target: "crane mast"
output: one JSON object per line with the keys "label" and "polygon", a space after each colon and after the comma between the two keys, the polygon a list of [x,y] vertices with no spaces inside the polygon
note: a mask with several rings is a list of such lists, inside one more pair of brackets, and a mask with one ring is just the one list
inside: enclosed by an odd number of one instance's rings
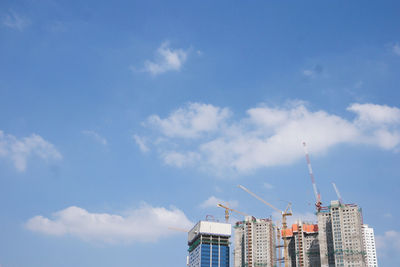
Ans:
{"label": "crane mast", "polygon": [[317,209],[318,212],[319,210],[320,212],[322,203],[321,200],[321,196],[316,184],[314,176],[312,169],[310,160],[306,144],[306,142],[303,142],[304,152],[305,150],[305,155],[310,176],[313,188],[314,194],[316,201],[315,205]]}
{"label": "crane mast", "polygon": [[340,203],[341,204],[343,204],[343,201],[340,193],[335,183],[332,182],[332,184],[336,193],[337,196]]}
{"label": "crane mast", "polygon": [[248,215],[244,213],[228,207],[221,204],[217,204],[217,206],[225,209],[225,217],[226,223],[228,223],[230,214],[229,215],[229,211],[234,212],[235,212],[244,216],[248,216]]}

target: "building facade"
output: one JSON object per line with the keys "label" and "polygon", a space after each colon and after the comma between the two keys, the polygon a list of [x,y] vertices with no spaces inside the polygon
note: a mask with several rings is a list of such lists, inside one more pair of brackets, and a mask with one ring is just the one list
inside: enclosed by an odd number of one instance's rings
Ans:
{"label": "building facade", "polygon": [[323,208],[317,212],[319,235],[318,235],[320,250],[321,267],[326,267],[366,267],[364,243],[362,231],[362,215],[361,208],[354,204],[342,204],[338,201],[331,201],[331,205]]}
{"label": "building facade", "polygon": [[200,221],[188,232],[188,252],[189,252],[187,264],[190,267],[230,267],[229,254],[229,239],[231,235],[231,224],[207,221]]}
{"label": "building facade", "polygon": [[289,257],[290,261],[288,265],[290,267],[317,267],[321,266],[320,259],[320,254],[318,236],[318,225],[316,224],[304,223],[299,221],[290,228],[286,230],[286,235],[282,229],[282,234],[288,241]]}
{"label": "building facade", "polygon": [[378,266],[375,243],[374,232],[373,228],[369,227],[367,226],[369,225],[364,224],[362,228],[363,235],[364,241],[364,249],[366,253],[366,259],[367,267],[378,267]]}
{"label": "building facade", "polygon": [[234,228],[235,235],[234,262],[234,267],[271,267],[276,266],[276,248],[275,227],[270,219],[257,219],[252,216],[246,216],[244,221],[237,222]]}

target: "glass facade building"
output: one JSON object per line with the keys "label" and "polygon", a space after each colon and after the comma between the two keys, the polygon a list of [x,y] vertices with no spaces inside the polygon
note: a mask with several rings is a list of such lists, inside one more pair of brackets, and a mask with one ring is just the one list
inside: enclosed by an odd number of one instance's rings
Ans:
{"label": "glass facade building", "polygon": [[[199,222],[200,226],[196,228],[197,224],[192,231],[192,236],[189,231],[189,238],[188,242],[189,248],[188,267],[230,267],[229,252],[230,224],[226,224],[221,228],[222,224],[214,222]],[[227,231],[227,227],[229,227],[229,231]],[[204,232],[200,231],[202,230],[207,230]],[[218,225],[212,225],[214,224],[220,224]],[[206,225],[201,225],[202,223]]]}

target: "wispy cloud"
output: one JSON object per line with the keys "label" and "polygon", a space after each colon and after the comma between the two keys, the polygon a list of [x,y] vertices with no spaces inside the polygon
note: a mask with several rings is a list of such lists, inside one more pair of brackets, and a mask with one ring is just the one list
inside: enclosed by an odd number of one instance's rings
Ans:
{"label": "wispy cloud", "polygon": [[273,184],[268,183],[264,183],[264,187],[269,190],[276,188],[272,185]]}
{"label": "wispy cloud", "polygon": [[72,206],[60,211],[54,213],[50,219],[42,216],[36,216],[28,220],[25,225],[27,229],[44,234],[56,236],[60,236],[71,235],[90,242],[114,243],[137,242],[154,242],[161,238],[174,234],[174,232],[168,230],[168,227],[175,227],[179,228],[190,229],[193,224],[182,211],[174,207],[169,208],[159,207],[154,207],[144,203],[140,208],[128,211],[123,215],[103,213],[92,213],[80,207]]}
{"label": "wispy cloud", "polygon": [[393,218],[393,215],[390,213],[385,213],[383,216],[386,218]]}
{"label": "wispy cloud", "polygon": [[390,126],[388,125],[399,124],[400,122],[400,109],[395,107],[391,107],[384,105],[379,105],[367,103],[368,104],[361,104],[355,103],[348,107],[348,110],[353,112],[357,114],[357,118],[354,123],[360,124],[366,126],[385,125]]}
{"label": "wispy cloud", "polygon": [[144,64],[144,71],[151,73],[152,75],[156,75],[164,73],[170,71],[179,71],[182,67],[185,62],[187,61],[188,51],[183,49],[175,49],[171,48],[169,42],[163,42],[156,52],[156,56],[154,60],[146,60]]}
{"label": "wispy cloud", "polygon": [[134,135],[132,136],[139,148],[142,152],[148,152],[149,150],[148,146],[145,144],[147,143],[146,138],[138,136],[139,135]]}
{"label": "wispy cloud", "polygon": [[3,25],[4,25],[12,29],[22,31],[31,24],[30,20],[27,18],[23,16],[18,14],[15,12],[11,10],[11,11],[4,15],[2,21]]}
{"label": "wispy cloud", "polygon": [[361,81],[356,82],[353,87],[357,89],[359,89],[363,87],[364,83],[364,82],[360,80]]}
{"label": "wispy cloud", "polygon": [[42,138],[41,136],[34,134],[28,137],[24,137],[20,139],[12,135],[8,134],[4,134],[4,132],[0,130],[0,157],[8,158],[13,162],[14,166],[18,171],[22,172],[26,170],[27,165],[27,161],[30,156],[36,156],[41,158],[45,160],[55,159],[56,160],[62,159],[62,156],[53,145]]}
{"label": "wispy cloud", "polygon": [[203,209],[213,207],[217,207],[217,204],[221,204],[226,205],[231,208],[236,208],[238,205],[238,201],[234,200],[225,201],[225,200],[218,198],[214,196],[210,196],[207,200],[204,201],[198,206]]}
{"label": "wispy cloud", "polygon": [[399,56],[400,56],[400,47],[399,43],[395,43],[392,47],[392,49],[393,53],[394,53]]}
{"label": "wispy cloud", "polygon": [[87,130],[83,130],[82,133],[83,134],[91,138],[97,142],[103,145],[107,145],[107,139],[102,136],[96,132],[95,131]]}
{"label": "wispy cloud", "polygon": [[316,77],[318,75],[322,74],[323,70],[323,66],[318,64],[313,67],[308,69],[304,69],[302,72],[303,75],[309,77]]}
{"label": "wispy cloud", "polygon": [[379,256],[388,257],[394,257],[400,254],[400,232],[393,230],[389,230],[391,231],[387,231],[382,235],[376,235],[375,240],[376,238],[376,244]]}
{"label": "wispy cloud", "polygon": [[168,118],[162,119],[157,115],[150,116],[147,121],[150,125],[154,126],[160,130],[165,135],[169,137],[186,138],[197,138],[205,134],[216,132],[222,125],[225,120],[229,117],[230,113],[227,108],[221,108],[208,104],[194,103],[190,103],[182,108],[176,110],[170,114]]}
{"label": "wispy cloud", "polygon": [[199,153],[195,152],[187,151],[189,152],[180,152],[168,150],[168,151],[163,152],[161,156],[166,164],[169,165],[174,166],[179,168],[192,165],[199,161],[200,160],[202,160],[201,156]]}
{"label": "wispy cloud", "polygon": [[163,161],[167,164],[179,167],[191,166],[213,172],[218,175],[226,176],[232,173],[246,173],[264,167],[289,164],[305,156],[301,147],[302,141],[308,141],[310,151],[315,155],[326,151],[335,145],[347,143],[373,145],[388,150],[398,150],[400,143],[400,108],[382,105],[353,103],[346,110],[355,115],[354,119],[350,120],[322,110],[314,111],[309,110],[303,102],[294,102],[282,107],[272,107],[264,105],[248,109],[244,118],[236,121],[231,118],[231,112],[228,108],[224,108],[198,103],[192,103],[171,113],[168,117],[162,118],[157,115],[150,116],[145,125],[155,126],[157,140],[161,138],[163,142],[150,142],[157,147]]}

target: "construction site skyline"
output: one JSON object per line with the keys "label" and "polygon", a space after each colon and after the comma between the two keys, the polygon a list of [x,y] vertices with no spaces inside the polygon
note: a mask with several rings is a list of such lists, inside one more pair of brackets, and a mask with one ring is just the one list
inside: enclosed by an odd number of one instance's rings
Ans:
{"label": "construction site skyline", "polygon": [[[305,222],[301,218],[297,218],[295,223],[287,225],[287,221],[283,223],[277,220],[275,224],[271,218],[259,219],[221,204],[217,205],[225,210],[225,223],[234,229],[234,238],[231,255],[234,267],[254,267],[258,266],[313,267],[351,266],[362,267],[378,267],[378,260],[376,252],[374,230],[364,223],[361,208],[356,204],[346,204],[339,200],[332,200],[328,206],[317,205],[316,222],[309,221]],[[229,212],[234,212],[244,216],[243,220],[238,220],[233,224],[229,222]],[[281,211],[282,217],[291,216],[292,212],[289,206],[285,211]],[[265,201],[244,187],[239,186],[264,203]],[[203,266],[200,262],[196,264],[188,264],[189,267]],[[212,216],[212,221],[218,221]]]}
{"label": "construction site skyline", "polygon": [[[319,262],[316,256],[315,225],[326,234],[328,263],[334,259],[343,264],[356,261],[356,256],[345,255],[347,250],[360,251],[360,242],[349,242],[348,237],[356,220],[358,207],[362,207],[366,250],[376,252],[380,267],[400,267],[399,165],[400,159],[400,0],[366,1],[331,1],[309,0],[300,1],[158,0],[97,0],[75,1],[53,0],[0,0],[0,267],[89,267],[170,267],[185,266],[191,249],[194,264],[198,263],[202,251],[208,254],[208,263],[228,264],[226,254],[228,241],[232,254],[235,243],[255,245],[253,249],[236,249],[238,261],[270,265],[270,227],[279,227],[276,255],[277,259],[290,258],[292,266]],[[224,225],[228,216],[229,225],[235,225],[230,236],[216,227],[212,234],[203,231],[193,240],[188,241],[187,234],[200,220]],[[234,257],[230,254],[229,267],[233,267]],[[244,238],[235,241],[235,231]],[[320,207],[321,218],[315,215]]]}
{"label": "construction site skyline", "polygon": [[[279,214],[281,218],[273,222],[272,217],[265,219],[260,219],[229,207],[229,203],[222,204],[218,202],[217,206],[225,210],[225,222],[228,226],[230,216],[235,212],[245,218],[235,222],[232,226],[234,230],[234,237],[232,257],[234,267],[255,267],[259,266],[272,267],[297,267],[378,267],[378,263],[375,244],[374,230],[364,223],[362,209],[356,204],[345,204],[335,183],[331,183],[338,199],[330,201],[328,205],[323,204],[313,171],[306,142],[302,141],[304,149],[307,166],[315,199],[315,216],[316,222],[304,222],[302,218],[295,218],[295,223],[288,225],[287,217],[291,217],[293,214],[291,201],[284,210],[280,210],[242,185],[238,185],[238,187]],[[201,235],[195,227],[189,233],[189,254],[187,263],[188,267],[208,266],[208,260],[213,267],[212,259],[202,255],[201,249],[194,254],[192,253],[191,236],[199,234],[201,240]],[[205,230],[206,235],[210,234]],[[229,245],[225,249],[229,250]]]}

